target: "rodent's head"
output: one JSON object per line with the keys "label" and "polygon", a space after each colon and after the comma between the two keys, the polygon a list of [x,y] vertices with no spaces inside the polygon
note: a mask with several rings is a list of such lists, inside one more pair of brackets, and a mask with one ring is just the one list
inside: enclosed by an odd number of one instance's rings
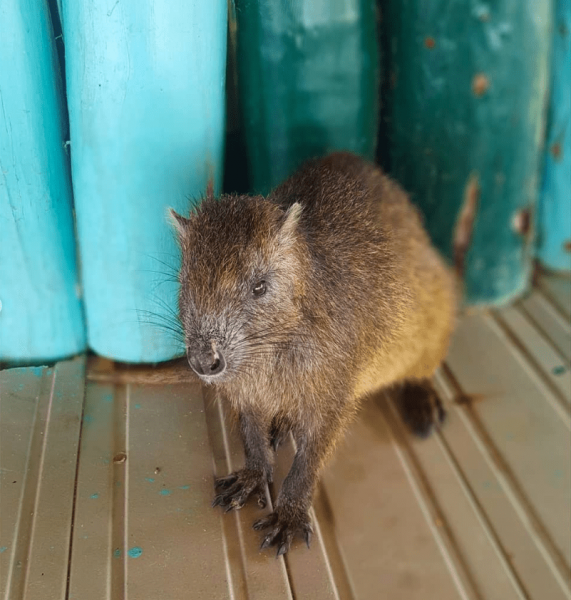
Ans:
{"label": "rodent's head", "polygon": [[263,364],[274,359],[278,352],[292,343],[292,332],[301,315],[301,299],[304,293],[301,273],[303,260],[302,238],[297,228],[302,206],[295,203],[286,211],[262,197],[224,196],[217,200],[212,197],[205,199],[187,219],[170,210],[182,252],[180,276],[179,316],[184,330],[188,361],[192,369],[205,383],[223,383],[246,373],[255,374]]}

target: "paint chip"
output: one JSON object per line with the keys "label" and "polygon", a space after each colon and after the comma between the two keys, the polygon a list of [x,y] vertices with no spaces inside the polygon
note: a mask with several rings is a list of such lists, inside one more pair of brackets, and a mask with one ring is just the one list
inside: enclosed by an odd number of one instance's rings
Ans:
{"label": "paint chip", "polygon": [[525,237],[530,233],[531,229],[531,212],[529,208],[524,208],[519,210],[515,212],[513,216],[511,225],[513,231],[517,234]]}
{"label": "paint chip", "polygon": [[128,555],[132,558],[137,558],[141,556],[143,552],[142,548],[137,546],[130,548],[128,551]]}
{"label": "paint chip", "polygon": [[475,96],[480,97],[484,95],[490,87],[490,83],[488,78],[484,73],[479,73],[473,76],[472,83],[472,91]]}
{"label": "paint chip", "polygon": [[90,499],[95,499],[99,498],[99,494],[97,493],[93,493],[90,497]]}
{"label": "paint chip", "polygon": [[562,154],[562,148],[560,143],[558,142],[557,142],[552,144],[550,148],[550,152],[554,159],[557,161],[561,160]]}
{"label": "paint chip", "polygon": [[472,172],[469,177],[464,192],[464,197],[462,206],[459,212],[453,236],[454,261],[457,274],[462,279],[464,274],[466,255],[470,247],[476,217],[480,198],[480,189],[478,173]]}
{"label": "paint chip", "polygon": [[432,49],[435,47],[435,41],[433,37],[428,36],[428,37],[425,38],[424,43],[424,44],[426,48],[431,50]]}
{"label": "paint chip", "polygon": [[163,489],[159,491],[160,495],[167,496],[171,494],[171,491],[167,489]]}

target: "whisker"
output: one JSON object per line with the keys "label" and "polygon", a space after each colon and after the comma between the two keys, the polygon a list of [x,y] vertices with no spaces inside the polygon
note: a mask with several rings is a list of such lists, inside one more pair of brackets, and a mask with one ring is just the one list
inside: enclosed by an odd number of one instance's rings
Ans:
{"label": "whisker", "polygon": [[178,313],[163,299],[157,296],[150,299],[161,308],[167,312],[174,320],[175,322],[180,323],[180,319]]}
{"label": "whisker", "polygon": [[184,340],[184,332],[178,324],[172,322],[167,318],[162,315],[158,315],[153,313],[147,313],[146,318],[143,310],[143,315],[140,314],[137,322],[140,323],[150,324],[172,332],[176,335],[179,340]]}

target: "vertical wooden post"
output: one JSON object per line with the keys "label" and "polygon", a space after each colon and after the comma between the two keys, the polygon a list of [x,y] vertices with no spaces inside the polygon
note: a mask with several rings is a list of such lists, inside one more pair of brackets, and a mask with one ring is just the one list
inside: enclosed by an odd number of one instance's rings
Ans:
{"label": "vertical wooden post", "polygon": [[76,265],[71,186],[68,157],[65,148],[64,99],[47,1],[7,0],[0,3],[0,311],[0,361],[29,362],[59,359],[82,351],[86,346]]}
{"label": "vertical wooden post", "polygon": [[252,187],[257,192],[265,193],[284,179],[306,159],[337,149],[351,150],[370,158],[374,158],[377,131],[379,74],[376,9],[374,0],[297,0],[276,3],[272,0],[236,0],[239,88],[240,86],[243,120],[247,143]]}
{"label": "vertical wooden post", "polygon": [[167,205],[187,214],[192,202],[198,201],[212,178],[216,189],[220,183],[223,146],[227,7],[223,0],[186,0],[122,2],[115,0],[63,0],[63,19],[71,138],[72,168],[90,346],[99,354],[123,361],[148,362],[166,360],[183,352],[183,344],[171,330],[177,295],[176,273],[179,263],[178,250],[166,216]]}
{"label": "vertical wooden post", "polygon": [[571,270],[571,2],[567,0],[556,0],[556,14],[553,29],[553,39],[550,96],[542,187],[538,213],[538,256],[544,265],[553,270]]}
{"label": "vertical wooden post", "polygon": [[451,259],[454,254],[463,275],[467,300],[472,304],[502,303],[522,292],[528,284],[531,268],[533,238],[531,224],[536,204],[547,88],[553,1],[499,0],[493,3],[435,0],[431,2],[391,0],[385,4],[383,19],[391,50],[389,79],[391,86],[388,102],[390,162],[392,174],[410,191],[426,216],[428,226],[437,244]]}

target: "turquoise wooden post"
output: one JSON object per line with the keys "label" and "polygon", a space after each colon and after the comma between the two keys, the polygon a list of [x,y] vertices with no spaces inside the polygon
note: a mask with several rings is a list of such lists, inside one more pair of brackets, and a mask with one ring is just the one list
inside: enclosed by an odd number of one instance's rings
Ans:
{"label": "turquoise wooden post", "polygon": [[457,0],[410,1],[393,0],[387,3],[382,22],[388,34],[391,91],[388,100],[390,162],[392,174],[409,190],[426,215],[427,224],[438,246],[450,257],[455,253],[463,273],[467,300],[474,305],[503,302],[522,292],[528,284],[531,270],[532,238],[528,230],[529,212],[535,210],[544,123],[543,113],[547,94],[551,23],[553,2],[532,0],[498,0],[492,3]]}
{"label": "turquoise wooden post", "polygon": [[556,0],[556,15],[554,24],[550,98],[543,178],[538,217],[538,256],[544,265],[555,270],[571,270],[571,2],[567,0]]}
{"label": "turquoise wooden post", "polygon": [[244,129],[247,142],[252,187],[258,192],[266,192],[287,177],[303,160],[337,149],[351,150],[370,158],[374,157],[377,136],[379,63],[376,29],[375,0],[292,0],[288,2],[276,2],[272,0],[236,0],[238,67]]}
{"label": "turquoise wooden post", "polygon": [[4,0],[0,5],[0,314],[0,361],[29,362],[59,359],[82,351],[86,347],[76,268],[71,187],[68,160],[64,147],[64,108],[60,77],[47,2],[28,0]]}
{"label": "turquoise wooden post", "polygon": [[154,325],[159,322],[171,327],[172,314],[176,309],[176,283],[170,280],[180,264],[175,239],[166,218],[167,205],[185,214],[204,191],[211,177],[216,187],[220,186],[224,122],[224,92],[227,6],[224,0],[188,0],[121,2],[114,0],[63,0],[63,18],[71,140],[72,168],[90,346],[99,354],[123,361],[150,362],[165,360],[180,354],[184,348],[170,330]]}

